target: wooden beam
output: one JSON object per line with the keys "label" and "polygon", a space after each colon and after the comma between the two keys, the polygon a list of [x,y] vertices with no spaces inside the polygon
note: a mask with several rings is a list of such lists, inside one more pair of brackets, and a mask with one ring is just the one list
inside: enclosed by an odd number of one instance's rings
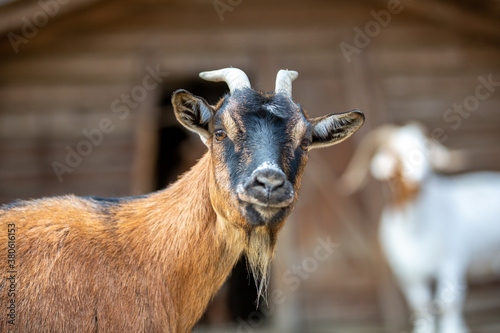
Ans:
{"label": "wooden beam", "polygon": [[41,7],[39,1],[26,0],[22,1],[15,1],[5,5],[2,9],[2,20],[0,20],[0,34],[5,35],[9,32],[18,32],[25,24],[21,18],[26,17],[34,25],[33,18],[35,16],[45,16],[50,20],[51,17],[56,15],[61,16],[71,12],[93,4],[101,0],[54,0],[51,4],[57,4],[57,8],[55,5],[49,9]]}
{"label": "wooden beam", "polygon": [[[402,13],[433,22],[440,25],[443,25],[452,30],[457,31],[470,36],[475,39],[479,38],[489,40],[496,43],[500,42],[500,20],[489,13],[477,13],[460,6],[453,2],[449,1],[422,0],[405,2],[404,9]],[[370,0],[379,7],[387,8],[387,0]]]}

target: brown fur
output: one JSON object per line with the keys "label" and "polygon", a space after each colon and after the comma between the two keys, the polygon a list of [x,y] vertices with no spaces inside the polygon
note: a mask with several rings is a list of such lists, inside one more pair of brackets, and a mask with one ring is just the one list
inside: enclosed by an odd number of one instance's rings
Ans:
{"label": "brown fur", "polygon": [[[0,332],[12,327],[18,332],[189,332],[205,310],[209,301],[224,281],[245,247],[247,235],[239,229],[218,219],[211,205],[209,192],[210,154],[208,153],[172,187],[146,197],[111,207],[106,213],[90,201],[72,196],[36,200],[0,212],[3,231],[0,235],[2,264],[7,262],[7,224],[14,223],[16,230],[16,315],[15,326],[7,326],[5,311],[0,324]],[[1,304],[6,305],[9,299],[4,277],[0,290]]]}
{"label": "brown fur", "polygon": [[[226,166],[223,162],[223,151],[214,149],[211,140],[209,144],[214,155],[212,169],[218,170],[217,174],[211,172],[210,187],[210,193],[212,204],[216,213],[226,224],[228,228],[233,228],[239,230],[244,233],[244,251],[247,261],[256,281],[259,281],[258,290],[258,298],[265,294],[266,288],[268,284],[268,274],[275,247],[278,232],[284,224],[285,220],[273,227],[264,226],[256,228],[252,228],[235,204],[238,201],[234,192],[230,187],[229,173]],[[297,194],[300,186],[300,179],[295,189]]]}
{"label": "brown fur", "polygon": [[403,207],[407,204],[413,202],[418,195],[420,191],[420,185],[417,183],[411,182],[403,177],[402,172],[402,164],[400,161],[396,169],[396,173],[389,181],[390,190],[392,191],[392,200],[393,204],[397,207]]}
{"label": "brown fur", "polygon": [[[7,263],[8,226],[14,223],[16,237],[15,296],[16,312],[15,325],[10,326],[6,319],[7,310],[0,323],[0,333],[10,329],[15,332],[184,332],[190,331],[202,314],[210,300],[222,284],[241,255],[245,254],[253,274],[260,283],[258,287],[259,297],[264,294],[278,233],[292,209],[297,198],[308,154],[301,154],[294,185],[294,200],[273,224],[254,226],[243,216],[237,195],[231,185],[228,167],[225,163],[224,151],[213,139],[213,118],[223,101],[214,107],[184,90],[178,90],[172,100],[176,117],[183,125],[199,134],[210,149],[193,168],[167,189],[139,198],[103,203],[95,200],[70,196],[42,199],[0,208],[0,223],[4,232],[0,232],[0,258],[2,265]],[[334,137],[318,142],[319,146],[331,145],[348,137],[363,123],[364,116],[359,111],[334,117],[338,122],[327,121],[321,125],[321,132],[336,133]],[[289,154],[296,149],[308,129],[302,116],[292,120],[288,129],[293,135],[292,146],[284,147]],[[7,279],[10,273],[5,269],[0,291],[0,301],[5,307],[11,299]],[[224,119],[230,137],[237,127],[244,128],[236,108],[233,119]],[[246,155],[239,163],[248,163],[251,152],[248,148],[242,147]],[[351,122],[342,121],[346,116],[358,120]],[[285,171],[290,173],[290,166],[285,164]]]}

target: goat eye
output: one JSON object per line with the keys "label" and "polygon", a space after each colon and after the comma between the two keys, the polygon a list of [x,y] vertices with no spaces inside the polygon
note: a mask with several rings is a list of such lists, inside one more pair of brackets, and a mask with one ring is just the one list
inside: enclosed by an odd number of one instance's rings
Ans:
{"label": "goat eye", "polygon": [[223,130],[218,130],[216,131],[215,132],[215,136],[216,140],[220,141],[226,138],[227,136],[226,132]]}
{"label": "goat eye", "polygon": [[309,140],[305,139],[303,139],[300,144],[301,148],[304,150],[308,150],[309,147],[311,142]]}

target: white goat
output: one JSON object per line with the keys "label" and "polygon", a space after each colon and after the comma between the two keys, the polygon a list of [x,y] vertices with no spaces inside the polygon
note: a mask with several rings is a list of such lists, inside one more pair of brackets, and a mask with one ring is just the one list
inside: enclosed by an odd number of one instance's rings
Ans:
{"label": "white goat", "polygon": [[[388,125],[371,132],[363,139],[342,180],[343,188],[351,191],[360,187],[369,169],[374,178],[388,182],[392,198],[386,204],[380,217],[379,239],[387,260],[400,285],[412,312],[413,332],[468,333],[461,309],[465,298],[467,273],[500,273],[500,173],[488,172],[471,173],[457,176],[443,176],[434,171],[456,163],[458,155],[450,152],[438,143],[426,137],[422,128],[414,123],[400,127]],[[437,290],[432,294],[431,283],[434,279]]]}

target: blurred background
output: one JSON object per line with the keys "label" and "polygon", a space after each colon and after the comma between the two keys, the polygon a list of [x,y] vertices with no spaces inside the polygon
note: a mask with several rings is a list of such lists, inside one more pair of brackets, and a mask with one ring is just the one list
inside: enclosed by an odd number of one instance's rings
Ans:
{"label": "blurred background", "polygon": [[[371,129],[385,123],[402,123],[414,119],[439,132],[441,142],[447,147],[464,150],[471,156],[464,171],[500,169],[500,1],[396,0],[387,1],[203,0],[120,0],[13,0],[0,3],[0,204],[22,199],[65,194],[112,196],[136,195],[164,188],[197,161],[206,149],[197,136],[183,129],[174,119],[169,96],[181,87],[214,103],[227,91],[227,85],[201,81],[198,72],[232,66],[244,69],[255,89],[272,91],[278,69],[296,69],[300,75],[293,85],[293,97],[313,116],[359,108],[366,114],[366,124],[352,138],[337,146],[311,152],[298,204],[279,238],[268,305],[256,310],[254,285],[241,261],[194,331],[233,332],[409,332],[411,315],[381,254],[375,233],[384,198],[380,184],[372,180],[357,194],[345,198],[336,188],[336,180],[345,168],[358,142]],[[471,332],[500,332],[500,282],[472,283],[464,309]],[[333,251],[323,245],[329,240],[336,244]],[[478,85],[483,97],[476,99]]]}

